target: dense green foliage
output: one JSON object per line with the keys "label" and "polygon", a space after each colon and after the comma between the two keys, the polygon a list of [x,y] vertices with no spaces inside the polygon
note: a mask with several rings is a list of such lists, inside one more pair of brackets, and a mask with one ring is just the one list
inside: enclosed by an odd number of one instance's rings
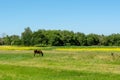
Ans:
{"label": "dense green foliage", "polygon": [[117,52],[116,52],[114,60],[110,54],[110,52],[105,51],[66,51],[48,50],[44,50],[42,51],[46,54],[45,55],[44,57],[38,56],[34,57],[33,55],[33,51],[27,50],[28,51],[24,51],[8,50],[10,51],[4,50],[6,51],[2,50],[0,52],[0,80],[120,80],[120,63],[119,58],[120,57],[116,56],[120,54]]}
{"label": "dense green foliage", "polygon": [[0,38],[0,45],[15,45],[32,46],[99,46],[97,45],[102,46],[120,46],[120,34],[112,34],[107,36],[103,35],[94,34],[92,33],[87,35],[83,33],[77,32],[76,33],[72,31],[62,30],[39,30],[32,32],[32,30],[28,27],[24,29],[26,30],[25,31],[21,33],[21,36],[15,35],[8,36],[10,35],[5,36],[2,38]]}

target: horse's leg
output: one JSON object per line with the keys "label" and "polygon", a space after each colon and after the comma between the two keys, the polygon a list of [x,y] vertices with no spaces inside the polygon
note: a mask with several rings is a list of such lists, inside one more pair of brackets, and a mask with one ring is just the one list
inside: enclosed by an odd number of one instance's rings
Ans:
{"label": "horse's leg", "polygon": [[43,53],[41,53],[42,55],[43,57]]}
{"label": "horse's leg", "polygon": [[34,57],[35,55],[37,53],[34,53]]}

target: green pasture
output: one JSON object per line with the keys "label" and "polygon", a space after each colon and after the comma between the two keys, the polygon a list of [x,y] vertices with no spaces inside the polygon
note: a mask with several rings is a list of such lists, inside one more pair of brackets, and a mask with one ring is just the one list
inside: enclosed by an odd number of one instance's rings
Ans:
{"label": "green pasture", "polygon": [[2,49],[3,47],[1,48],[0,53],[0,80],[120,80],[120,52],[113,50],[114,56],[111,56],[111,50],[109,51],[104,51],[98,50],[92,51],[85,49],[87,50],[77,50],[74,48],[75,50],[71,49],[73,50],[63,50],[63,46],[60,50],[60,46],[59,48],[53,47],[41,48],[37,48],[38,49],[42,49],[44,53],[44,57],[37,55],[34,58],[33,53],[33,49],[37,49],[35,48],[37,47],[32,47],[32,49],[30,49],[26,47],[26,50],[23,46],[21,50],[20,48],[22,47],[16,47],[16,49],[10,49],[11,47],[7,50],[7,48]]}

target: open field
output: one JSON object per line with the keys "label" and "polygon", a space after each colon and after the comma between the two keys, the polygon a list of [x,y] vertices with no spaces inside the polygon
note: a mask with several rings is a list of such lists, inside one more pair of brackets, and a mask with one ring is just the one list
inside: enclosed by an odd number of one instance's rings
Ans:
{"label": "open field", "polygon": [[[120,48],[114,47],[101,47],[103,48],[96,47],[98,48],[92,47],[68,47],[64,48],[66,47],[41,48],[45,54],[44,57],[36,55],[38,56],[34,57],[33,54],[33,49],[36,49],[36,47],[13,47],[15,48],[9,46],[9,49],[6,45],[6,48],[4,48],[5,46],[4,47],[0,47],[0,80],[120,80]],[[110,55],[112,51],[115,55],[114,57]]]}

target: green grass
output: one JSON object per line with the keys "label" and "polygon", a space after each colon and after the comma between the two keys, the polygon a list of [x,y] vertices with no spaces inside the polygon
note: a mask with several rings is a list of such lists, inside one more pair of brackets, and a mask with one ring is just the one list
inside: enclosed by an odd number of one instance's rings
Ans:
{"label": "green grass", "polygon": [[[81,71],[83,72],[79,71],[67,70],[63,70],[59,71],[55,69],[45,68],[28,67],[15,66],[9,65],[8,65],[0,65],[0,68],[3,70],[1,71],[0,72],[2,72],[2,75],[1,80],[27,80],[25,79],[30,80],[118,80],[120,79],[118,74],[114,75],[116,74],[108,74],[96,73]],[[8,71],[9,69],[9,73]]]}
{"label": "green grass", "polygon": [[53,50],[43,50],[44,54],[45,54],[44,57],[36,55],[38,56],[34,57],[33,55],[33,51],[31,50],[1,50],[0,53],[0,80],[120,80],[120,59],[119,55],[120,55],[118,51],[114,52],[115,53],[115,57],[114,58],[109,54],[112,52],[106,51],[108,52],[100,51],[71,51]]}

